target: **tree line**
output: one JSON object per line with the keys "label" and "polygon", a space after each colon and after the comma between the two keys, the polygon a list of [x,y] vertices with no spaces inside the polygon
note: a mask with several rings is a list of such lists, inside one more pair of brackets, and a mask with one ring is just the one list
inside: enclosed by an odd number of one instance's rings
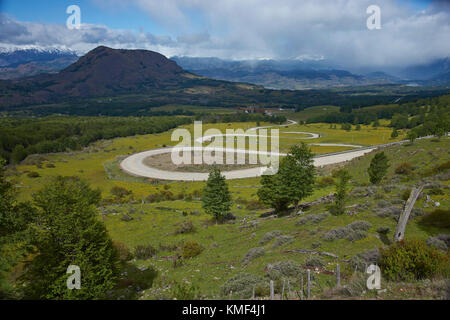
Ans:
{"label": "tree line", "polygon": [[31,154],[36,154],[58,152],[63,152],[67,150],[79,150],[97,140],[137,135],[163,132],[184,124],[190,123],[193,119],[185,117],[81,117],[52,116],[41,118],[25,118],[21,119],[9,118],[0,119],[0,156],[13,164],[21,161]]}

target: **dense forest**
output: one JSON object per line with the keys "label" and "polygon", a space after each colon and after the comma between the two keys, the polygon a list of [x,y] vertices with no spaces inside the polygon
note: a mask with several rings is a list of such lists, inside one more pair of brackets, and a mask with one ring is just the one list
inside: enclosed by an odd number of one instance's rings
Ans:
{"label": "dense forest", "polygon": [[307,120],[310,123],[315,123],[322,122],[326,123],[359,124],[363,124],[367,125],[372,124],[377,125],[379,119],[391,119],[390,126],[395,129],[413,129],[418,136],[422,136],[440,134],[450,131],[450,94],[445,96],[423,99],[418,99],[417,101],[400,104],[383,105],[368,107],[360,109],[350,109],[341,107],[340,112],[334,112],[313,117]]}
{"label": "dense forest", "polygon": [[69,150],[78,150],[97,140],[129,136],[140,134],[147,134],[163,132],[183,124],[190,123],[193,119],[186,117],[105,117],[74,117],[53,116],[42,118],[30,118],[20,119],[6,118],[0,119],[0,157],[6,159],[8,163],[18,163],[31,154],[58,152]]}

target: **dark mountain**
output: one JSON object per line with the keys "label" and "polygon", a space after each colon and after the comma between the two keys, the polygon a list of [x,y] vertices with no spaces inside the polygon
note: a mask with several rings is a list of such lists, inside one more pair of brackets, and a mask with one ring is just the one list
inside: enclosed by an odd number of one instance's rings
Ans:
{"label": "dark mountain", "polygon": [[229,81],[251,83],[269,88],[298,90],[312,88],[323,88],[391,83],[395,83],[392,78],[386,77],[369,77],[353,74],[350,72],[333,68],[326,61],[320,60],[315,61],[311,60],[304,61],[300,60],[255,60],[233,61],[222,60],[217,58],[205,58],[173,57],[172,59],[185,69],[200,75],[211,78]]}
{"label": "dark mountain", "polygon": [[151,89],[168,89],[177,87],[183,82],[194,76],[186,72],[173,61],[156,52],[141,50],[117,50],[101,46],[89,52],[68,67],[55,74],[43,74],[23,79],[0,82],[0,88],[9,93],[8,97],[0,97],[0,103],[7,105],[12,105],[28,103],[42,103],[55,102],[65,97],[75,98],[113,95],[151,91]]}

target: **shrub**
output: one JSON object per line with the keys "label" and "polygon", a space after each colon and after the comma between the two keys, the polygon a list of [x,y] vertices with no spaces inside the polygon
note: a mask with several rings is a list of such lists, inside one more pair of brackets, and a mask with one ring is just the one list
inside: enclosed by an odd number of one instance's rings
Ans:
{"label": "shrub", "polygon": [[36,178],[40,177],[40,174],[36,172],[32,171],[30,172],[26,175],[30,178]]}
{"label": "shrub", "polygon": [[402,163],[396,167],[395,172],[397,174],[407,175],[411,174],[413,169],[412,165],[406,162],[404,162]]}
{"label": "shrub", "polygon": [[366,237],[367,235],[366,231],[371,228],[371,224],[365,221],[357,221],[353,223],[341,228],[333,229],[325,233],[322,237],[324,240],[331,241],[338,239],[346,239],[350,241],[354,241],[362,239]]}
{"label": "shrub", "polygon": [[110,193],[114,196],[120,199],[121,199],[132,194],[132,191],[126,189],[122,187],[117,186],[113,186],[115,187],[111,188]]}
{"label": "shrub", "polygon": [[183,234],[192,233],[196,231],[195,227],[192,221],[188,220],[184,220],[178,224],[176,229],[175,234]]}
{"label": "shrub", "polygon": [[398,218],[402,212],[402,208],[397,206],[389,206],[385,208],[379,208],[375,209],[376,212],[378,217],[383,218],[390,217],[396,219],[394,220],[398,220]]}
{"label": "shrub", "polygon": [[415,279],[428,279],[441,274],[447,273],[446,268],[448,261],[448,256],[433,248],[428,247],[423,241],[415,240],[403,240],[385,249],[381,249],[380,268],[387,279],[397,281],[409,281]]}
{"label": "shrub", "polygon": [[446,162],[436,166],[432,169],[432,173],[434,174],[444,172],[450,169],[450,161],[448,161]]}
{"label": "shrub", "polygon": [[267,277],[272,280],[279,280],[285,278],[295,279],[299,279],[305,275],[305,271],[300,264],[290,260],[278,262],[272,265],[268,265],[267,269],[268,269]]}
{"label": "shrub", "polygon": [[244,257],[242,262],[245,266],[253,260],[264,255],[265,253],[265,249],[262,247],[256,247],[249,250]]}
{"label": "shrub", "polygon": [[134,251],[134,255],[136,259],[145,260],[150,258],[156,255],[157,251],[152,245],[139,245],[135,247]]}
{"label": "shrub", "polygon": [[320,213],[318,214],[311,214],[300,218],[296,223],[296,225],[303,225],[307,223],[307,222],[318,223],[322,221],[328,217],[330,215],[327,213]]}
{"label": "shrub", "polygon": [[130,215],[124,214],[122,214],[121,219],[123,221],[127,222],[133,220],[133,219]]}
{"label": "shrub", "polygon": [[199,255],[203,250],[203,249],[197,242],[193,241],[189,242],[185,242],[181,247],[181,254],[184,259],[187,259],[195,257]]}
{"label": "shrub", "polygon": [[448,209],[435,209],[434,211],[430,213],[423,216],[420,220],[420,224],[424,226],[443,228],[447,228],[446,229],[450,228],[450,210]]}
{"label": "shrub", "polygon": [[385,226],[381,227],[380,226],[377,230],[376,229],[377,233],[384,235],[387,235],[389,233],[390,229],[389,227]]}
{"label": "shrub", "polygon": [[312,268],[323,268],[325,265],[324,261],[319,257],[316,257],[312,256],[308,258],[305,263],[306,266]]}
{"label": "shrub", "polygon": [[177,300],[193,300],[198,298],[199,296],[199,288],[196,286],[191,284],[183,283],[176,283],[172,285],[170,293],[171,298]]}
{"label": "shrub", "polygon": [[294,241],[294,238],[292,236],[286,235],[281,235],[276,238],[276,240],[273,245],[274,248],[290,243]]}
{"label": "shrub", "polygon": [[353,271],[356,268],[361,271],[365,272],[365,268],[369,265],[372,264],[376,264],[379,262],[380,256],[381,258],[380,251],[377,249],[372,249],[358,254],[354,256],[350,259],[349,264]]}
{"label": "shrub", "polygon": [[132,253],[126,245],[122,243],[117,241],[113,241],[113,244],[119,256],[120,261],[125,262],[131,260],[133,257]]}
{"label": "shrub", "polygon": [[265,234],[264,235],[260,240],[259,243],[261,245],[263,245],[269,242],[276,237],[281,235],[281,231],[277,230],[273,231],[272,231]]}
{"label": "shrub", "polygon": [[429,237],[426,242],[427,246],[432,247],[433,247],[440,250],[447,251],[448,249],[447,245],[445,241],[440,239],[437,237]]}
{"label": "shrub", "polygon": [[432,188],[427,191],[428,196],[429,195],[443,195],[446,193],[440,188]]}
{"label": "shrub", "polygon": [[255,288],[255,294],[263,294],[267,292],[268,287],[268,283],[261,277],[257,276],[253,274],[245,273],[241,273],[227,280],[221,288],[221,293],[224,297],[228,298],[231,291],[233,296],[243,299],[248,299],[252,297],[253,288]]}

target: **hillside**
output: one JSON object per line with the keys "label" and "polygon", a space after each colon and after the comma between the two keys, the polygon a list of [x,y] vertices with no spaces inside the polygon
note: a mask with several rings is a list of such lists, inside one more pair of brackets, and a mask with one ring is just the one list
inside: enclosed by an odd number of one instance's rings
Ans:
{"label": "hillside", "polygon": [[[386,179],[378,186],[369,185],[367,169],[374,152],[345,164],[352,177],[347,213],[340,216],[330,215],[325,202],[319,203],[300,213],[281,217],[261,215],[268,211],[256,199],[256,192],[260,186],[260,178],[229,180],[229,186],[234,202],[232,212],[237,218],[223,224],[215,224],[203,210],[198,197],[205,183],[154,181],[128,176],[118,170],[117,165],[121,155],[170,144],[170,132],[160,134],[138,136],[101,141],[80,152],[44,155],[17,166],[15,175],[22,185],[22,196],[28,198],[55,174],[80,175],[92,185],[101,189],[105,200],[99,211],[99,218],[105,223],[112,238],[122,243],[133,252],[139,244],[154,248],[153,257],[131,260],[127,279],[133,285],[132,270],[157,270],[157,275],[152,288],[138,291],[121,288],[114,294],[143,299],[172,299],[174,283],[198,287],[198,295],[205,298],[227,298],[231,289],[233,298],[249,298],[252,292],[241,288],[261,282],[265,287],[274,274],[268,271],[273,265],[292,267],[300,273],[289,277],[292,291],[298,292],[301,278],[306,268],[312,269],[315,280],[311,290],[313,298],[391,299],[420,298],[442,299],[445,294],[445,281],[430,280],[405,283],[382,280],[381,287],[388,290],[378,295],[365,291],[365,287],[355,287],[354,267],[359,271],[375,256],[371,250],[386,246],[392,239],[399,213],[405,202],[403,195],[420,182],[428,184],[416,205],[406,230],[406,239],[427,239],[448,232],[448,228],[424,226],[421,217],[437,208],[448,209],[449,204],[448,169],[441,165],[449,161],[449,137],[444,137],[439,141],[423,140],[408,144],[388,147],[383,150],[388,156],[390,164]],[[204,250],[197,256],[187,259],[177,259],[180,246],[189,241],[198,242]],[[350,233],[343,238],[331,238],[329,233],[358,221],[363,221],[367,229],[357,234]],[[334,186],[318,184],[316,190],[306,201],[316,200],[333,192]],[[335,285],[334,271],[338,262],[341,267],[342,285],[351,289],[340,292],[330,291]],[[130,197],[118,199],[111,192],[116,185],[131,191]],[[406,162],[411,165],[409,173],[396,173],[396,168]],[[329,177],[336,166],[320,169],[320,177]],[[268,290],[257,290],[256,296],[267,298]],[[276,294],[281,293],[282,281],[276,280]],[[33,178],[27,175],[29,171],[38,172],[41,177]],[[337,257],[309,253],[312,252],[329,252]],[[356,279],[364,278],[364,273],[358,272]],[[388,227],[387,235],[377,232]],[[222,128],[230,128],[225,123]],[[236,276],[237,281],[229,281]]]}

